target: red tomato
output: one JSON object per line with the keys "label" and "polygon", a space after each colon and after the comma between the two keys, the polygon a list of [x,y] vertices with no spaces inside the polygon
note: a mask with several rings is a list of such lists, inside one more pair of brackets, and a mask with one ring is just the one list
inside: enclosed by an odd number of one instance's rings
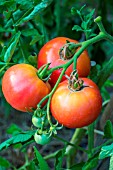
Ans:
{"label": "red tomato", "polygon": [[31,108],[36,108],[38,103],[40,102],[40,100],[48,94],[50,90],[50,86],[38,78],[37,73],[37,69],[32,66],[28,64],[18,64],[9,68],[5,73],[3,77],[2,84],[2,90],[5,97],[7,101],[12,107],[16,109],[24,112],[31,111]]}
{"label": "red tomato", "polygon": [[[55,38],[46,43],[41,49],[38,55],[38,68],[39,68],[43,65],[49,63],[51,63],[49,68],[52,68],[59,65],[64,64],[70,60],[66,60],[60,59],[60,57],[59,52],[62,46],[63,47],[65,43],[66,45],[66,40],[70,41],[71,42],[78,43],[78,41],[74,40],[64,37],[59,37]],[[90,59],[86,50],[79,56],[79,58],[77,60],[77,68],[79,76],[80,77],[87,77],[89,74],[91,65],[90,63]],[[56,82],[62,70],[63,69],[60,69],[53,72],[50,78],[50,81],[51,85],[54,85]],[[67,69],[66,74],[69,76],[71,73],[73,69],[73,65],[72,65]],[[66,78],[64,75],[62,81],[66,79]]]}
{"label": "red tomato", "polygon": [[50,110],[53,116],[59,123],[69,128],[82,128],[80,127],[86,126],[90,124],[94,121],[95,121],[99,114],[101,110],[102,106],[102,98],[99,90],[96,84],[92,81],[87,78],[82,78],[83,82],[84,80],[83,87],[78,91],[71,91],[68,87],[68,81],[66,80],[59,84],[59,85],[52,97]]}

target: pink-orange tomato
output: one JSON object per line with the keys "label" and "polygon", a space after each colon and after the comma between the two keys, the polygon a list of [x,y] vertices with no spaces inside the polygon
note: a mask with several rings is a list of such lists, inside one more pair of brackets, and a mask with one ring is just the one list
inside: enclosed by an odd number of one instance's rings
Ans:
{"label": "pink-orange tomato", "polygon": [[[66,44],[66,40],[70,41],[68,42],[78,43],[78,41],[70,39],[71,38],[62,37],[58,37],[49,41],[43,46],[39,52],[38,57],[38,68],[39,68],[45,64],[50,63],[51,63],[49,68],[53,68],[53,67],[61,65],[66,63],[71,59],[64,60],[60,58],[59,52],[62,47]],[[87,77],[89,75],[91,66],[90,59],[87,51],[86,50],[82,52],[82,53],[77,60],[77,68],[79,77]],[[52,86],[55,84],[62,70],[63,69],[59,69],[55,71],[51,74],[50,81],[49,81]],[[69,77],[73,69],[73,64],[66,70],[66,73]],[[66,78],[67,77],[63,76],[62,80],[63,82]]]}
{"label": "pink-orange tomato", "polygon": [[83,86],[80,90],[76,91],[71,91],[68,87],[68,81],[66,80],[60,83],[58,87],[52,97],[51,103],[51,107],[50,107],[52,115],[58,122],[66,127],[71,128],[80,128],[88,125],[95,121],[99,114],[100,114],[102,106],[102,98],[99,90],[96,84],[91,80],[87,78],[80,78],[84,81]]}
{"label": "pink-orange tomato", "polygon": [[30,111],[33,109],[31,108],[35,109],[42,98],[46,96],[50,91],[50,86],[48,83],[44,83],[41,79],[38,78],[37,73],[37,69],[32,66],[28,64],[16,64],[8,69],[5,73],[3,77],[2,84],[2,90],[7,102],[14,108],[17,110],[25,112]]}

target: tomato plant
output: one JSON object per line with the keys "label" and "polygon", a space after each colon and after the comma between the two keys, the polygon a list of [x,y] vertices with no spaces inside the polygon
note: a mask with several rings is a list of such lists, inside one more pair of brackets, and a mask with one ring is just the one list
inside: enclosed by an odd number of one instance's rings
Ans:
{"label": "tomato plant", "polygon": [[[78,43],[78,41],[70,39],[71,38],[62,37],[58,37],[51,40],[44,45],[39,52],[38,57],[38,68],[39,68],[43,65],[49,63],[51,63],[49,68],[52,68],[56,66],[64,64],[70,60],[70,57],[69,59],[65,56],[62,58],[61,58],[59,53],[61,48],[65,45],[67,41],[69,42]],[[81,77],[87,77],[89,75],[90,69],[90,59],[88,55],[88,52],[86,50],[82,52],[82,53],[77,60],[77,65],[78,75]],[[54,85],[56,82],[62,70],[63,69],[58,69],[53,72],[50,78],[50,81],[51,85]],[[73,69],[73,64],[69,66],[65,73],[65,74],[69,76]],[[66,78],[67,77],[63,76],[62,80],[65,80]],[[66,55],[65,53],[64,55]]]}
{"label": "tomato plant", "polygon": [[83,86],[78,90],[71,90],[68,85],[68,81],[66,80],[59,84],[58,88],[57,89],[53,95],[51,102],[51,111],[54,118],[61,124],[69,128],[78,128],[89,125],[90,124],[97,118],[100,113],[102,106],[102,100],[101,95],[98,88],[95,83],[87,78],[82,78],[83,82]]}
{"label": "tomato plant", "polygon": [[14,108],[18,110],[26,112],[36,108],[39,101],[50,92],[50,88],[48,85],[48,83],[44,83],[43,81],[38,78],[37,73],[37,69],[32,66],[28,64],[18,64],[9,68],[5,73],[3,77],[2,84],[2,90],[5,97],[8,103]]}
{"label": "tomato plant", "polygon": [[[112,88],[110,88],[110,93],[106,89],[113,86],[113,82],[110,81],[113,71],[113,58],[112,49],[113,36],[109,34],[112,30],[110,26],[112,19],[112,8],[107,10],[105,1],[98,1],[96,5],[99,8],[95,10],[90,6],[84,12],[85,5],[78,9],[80,3],[76,0],[76,6],[74,1],[45,0],[37,1],[26,0],[14,1],[1,1],[0,4],[0,38],[1,36],[0,45],[0,84],[2,87],[0,90],[0,124],[1,130],[0,149],[0,169],[16,169],[20,170],[25,169],[34,169],[48,170],[53,169],[57,170],[64,169],[80,169],[84,170],[95,169],[113,169],[113,129],[112,110],[113,97],[110,98]],[[111,159],[106,159],[105,166],[103,165],[104,161],[103,159],[109,157]],[[108,0],[107,7],[113,4]],[[94,61],[91,68],[90,59]],[[95,17],[98,13],[103,15],[101,16]],[[22,114],[18,111],[23,111],[27,113]],[[8,105],[8,101],[15,110]],[[71,13],[68,9],[71,7]],[[110,20],[107,23],[106,18]],[[100,6],[103,11],[99,10]],[[51,83],[51,87],[47,80]],[[2,158],[6,155],[6,159]],[[36,57],[39,51],[38,58]],[[73,37],[71,39],[66,37]],[[29,111],[33,113],[28,114]],[[6,98],[7,102],[3,99]],[[64,124],[67,128],[63,127]],[[11,138],[5,139],[10,136]],[[91,79],[86,78],[87,76]],[[94,14],[96,10],[96,15]],[[6,151],[1,152],[6,149]]]}

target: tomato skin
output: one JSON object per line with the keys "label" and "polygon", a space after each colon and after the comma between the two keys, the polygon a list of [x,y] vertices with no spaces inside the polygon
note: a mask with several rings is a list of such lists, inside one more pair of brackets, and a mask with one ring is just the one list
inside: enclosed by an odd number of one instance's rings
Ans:
{"label": "tomato skin", "polygon": [[48,85],[38,78],[37,73],[37,69],[32,66],[28,64],[16,64],[8,69],[5,73],[3,77],[2,84],[2,90],[5,97],[8,103],[14,108],[20,111],[27,112],[27,111],[31,111],[31,108],[36,108],[39,101],[49,93],[50,89],[49,89]]}
{"label": "tomato skin", "polygon": [[[71,42],[78,43],[78,41],[70,39],[71,38],[62,37],[58,37],[56,38],[55,38],[46,43],[41,49],[38,55],[38,68],[39,68],[43,65],[49,63],[51,63],[49,68],[52,68],[59,65],[67,63],[70,60],[66,60],[60,59],[59,52],[59,51],[64,44],[66,44],[66,40],[70,41]],[[87,77],[89,74],[91,66],[90,59],[86,50],[79,56],[79,58],[77,60],[77,68],[79,76],[80,77]],[[63,69],[60,69],[53,72],[50,78],[50,84],[53,85],[55,84],[62,70]],[[66,74],[69,76],[71,73],[73,69],[73,65],[72,65],[66,70]],[[66,79],[66,78],[64,75],[62,81]]]}
{"label": "tomato skin", "polygon": [[41,128],[44,121],[44,116],[40,117],[36,117],[34,114],[32,117],[32,122],[35,127],[40,128]]}
{"label": "tomato skin", "polygon": [[36,131],[34,137],[36,143],[42,145],[48,144],[51,140],[51,136],[48,135],[50,134],[38,134],[38,131]]}
{"label": "tomato skin", "polygon": [[87,78],[82,78],[82,79],[84,82],[84,89],[83,87],[80,91],[76,91],[74,92],[68,89],[68,81],[66,80],[59,84],[59,85],[52,97],[50,109],[51,109],[52,116],[61,124],[69,128],[80,128],[88,125],[95,121],[99,114],[101,110],[102,106],[102,98],[99,90],[96,84],[92,81]]}

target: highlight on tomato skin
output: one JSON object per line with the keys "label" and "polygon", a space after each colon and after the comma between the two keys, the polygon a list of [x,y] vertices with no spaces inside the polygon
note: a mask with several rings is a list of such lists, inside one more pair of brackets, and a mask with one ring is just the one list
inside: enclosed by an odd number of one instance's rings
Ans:
{"label": "highlight on tomato skin", "polygon": [[[39,68],[43,65],[49,63],[51,63],[49,67],[49,68],[53,68],[53,67],[61,65],[66,63],[71,59],[68,59],[64,60],[60,58],[59,52],[61,48],[65,45],[67,40],[70,42],[77,43],[78,43],[78,41],[65,37],[57,37],[47,42],[41,49],[38,54],[37,65],[38,69]],[[77,60],[77,68],[79,77],[87,77],[89,75],[91,66],[90,59],[90,58],[87,51],[86,50],[82,52],[82,53]],[[50,83],[53,87],[54,86],[62,70],[63,69],[58,69],[60,70],[55,70],[50,77]],[[66,70],[66,73],[69,77],[73,69],[73,64]],[[62,81],[66,80],[66,78],[67,77],[63,76]]]}
{"label": "highlight on tomato skin", "polygon": [[[38,78],[37,73],[38,70],[32,66],[28,64],[16,64],[8,69],[5,73],[2,80],[2,89],[4,96],[6,100],[11,106],[17,110],[24,112],[31,111],[37,107],[37,105],[43,97],[45,97],[50,91],[50,86],[49,84],[44,82],[40,79]],[[44,102],[43,105],[45,104]]]}
{"label": "highlight on tomato skin", "polygon": [[81,90],[75,91],[71,91],[68,87],[68,81],[66,80],[60,83],[58,87],[52,97],[50,109],[53,117],[61,124],[68,128],[80,128],[86,126],[87,126],[96,120],[99,115],[101,111],[102,105],[102,98],[99,89],[95,83],[91,80],[87,78],[82,78],[82,79],[84,82],[83,87]]}

